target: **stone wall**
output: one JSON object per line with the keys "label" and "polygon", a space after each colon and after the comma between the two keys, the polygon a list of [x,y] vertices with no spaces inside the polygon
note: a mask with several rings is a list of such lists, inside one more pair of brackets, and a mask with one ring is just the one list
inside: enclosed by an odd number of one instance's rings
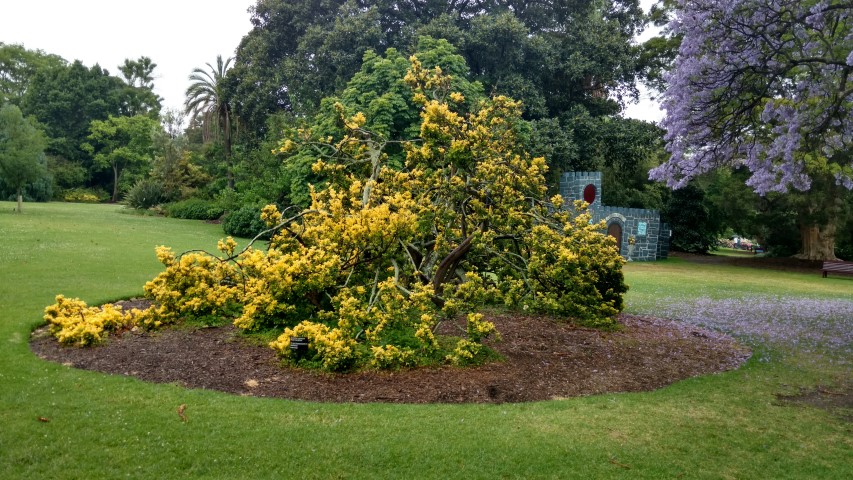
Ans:
{"label": "stone wall", "polygon": [[[666,224],[661,223],[659,211],[654,210],[605,206],[600,201],[602,191],[601,180],[602,176],[600,172],[565,172],[561,178],[560,192],[564,199],[570,201],[583,199],[590,203],[590,209],[595,223],[605,219],[609,232],[615,237],[621,236],[620,254],[630,261],[649,261],[668,257],[670,230]],[[630,240],[632,236],[634,240],[633,245]]]}

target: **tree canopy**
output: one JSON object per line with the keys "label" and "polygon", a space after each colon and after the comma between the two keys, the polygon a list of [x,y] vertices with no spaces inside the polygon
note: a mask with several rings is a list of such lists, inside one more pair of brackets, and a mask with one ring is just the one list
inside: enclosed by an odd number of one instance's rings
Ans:
{"label": "tree canopy", "polygon": [[46,141],[44,134],[22,115],[21,110],[16,106],[7,104],[0,108],[0,178],[17,193],[17,212],[22,212],[22,192],[24,187],[45,175],[44,152]]}
{"label": "tree canopy", "polygon": [[314,112],[322,99],[339,91],[359,68],[365,51],[383,52],[390,46],[402,52],[411,52],[420,34],[445,39],[459,49],[472,71],[474,80],[482,82],[489,93],[510,94],[523,102],[527,118],[554,116],[579,103],[596,114],[617,112],[618,108],[610,94],[630,93],[635,76],[633,36],[645,20],[636,0],[578,0],[554,3],[505,1],[366,2],[335,0],[325,2],[268,0],[259,2],[252,10],[253,29],[243,39],[237,52],[234,75],[238,82],[236,95],[238,112],[255,129],[262,131],[266,115],[282,109],[302,114]]}
{"label": "tree canopy", "polygon": [[216,66],[207,63],[208,71],[201,68],[195,68],[188,79],[192,82],[186,91],[185,112],[191,116],[191,120],[201,122],[205,136],[209,137],[212,131],[217,138],[222,134],[226,167],[227,184],[229,189],[233,190],[234,186],[233,169],[231,157],[233,121],[233,110],[231,94],[227,87],[226,73],[229,69],[233,58],[223,60],[220,54],[216,60]]}
{"label": "tree canopy", "polygon": [[115,117],[111,116],[106,120],[96,120],[92,121],[86,143],[81,146],[92,155],[96,165],[101,168],[113,170],[112,201],[118,201],[122,176],[128,168],[139,168],[150,164],[153,157],[153,147],[154,135],[160,126],[157,121],[143,115],[137,115],[132,117]]}
{"label": "tree canopy", "polygon": [[853,188],[853,163],[850,153],[853,132],[853,5],[839,1],[815,1],[701,0],[679,2],[672,29],[683,38],[664,98],[666,138],[672,159],[652,172],[652,177],[678,187],[700,174],[722,165],[745,165],[753,173],[748,182],[757,192],[786,191],[791,187],[804,191],[809,189],[812,176],[825,171],[848,188]]}
{"label": "tree canopy", "polygon": [[0,43],[0,105],[11,103],[18,105],[27,91],[30,82],[37,72],[49,68],[62,66],[66,64],[65,60],[56,55],[48,54],[39,50],[28,50],[21,45]]}
{"label": "tree canopy", "polygon": [[850,152],[853,139],[853,30],[853,5],[843,1],[732,0],[724,1],[677,1],[672,31],[683,39],[664,96],[666,140],[672,158],[650,172],[650,177],[676,187],[685,186],[690,180],[721,166],[746,167],[752,174],[745,182],[760,194],[802,192],[803,201],[796,202],[803,256],[811,259],[834,258],[834,240],[837,222],[844,205],[844,188],[853,190],[853,157]]}

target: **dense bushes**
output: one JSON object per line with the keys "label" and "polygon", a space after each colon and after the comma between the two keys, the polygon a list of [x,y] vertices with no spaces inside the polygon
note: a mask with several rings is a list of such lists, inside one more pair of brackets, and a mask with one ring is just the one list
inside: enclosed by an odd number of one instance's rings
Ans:
{"label": "dense bushes", "polygon": [[224,208],[219,205],[218,202],[196,198],[189,199],[167,204],[163,207],[166,216],[184,219],[207,220],[215,220],[220,218],[225,212]]}
{"label": "dense bushes", "polygon": [[84,302],[76,298],[70,299],[58,294],[55,299],[56,303],[45,308],[44,319],[49,323],[49,330],[61,343],[79,346],[87,346],[99,343],[105,339],[108,333],[122,328],[129,325],[133,322],[133,316],[139,312],[123,312],[121,307],[117,307],[112,304],[106,304],[100,307],[90,307]]}
{"label": "dense bushes", "polygon": [[147,209],[160,204],[166,200],[165,190],[161,183],[153,179],[139,179],[131,188],[125,196],[124,201],[130,207],[138,209]]}
{"label": "dense bushes", "polygon": [[[244,206],[236,210],[229,212],[223,219],[222,227],[225,233],[232,236],[246,238],[253,238],[260,233],[269,228],[261,218],[261,208],[254,206]],[[269,234],[263,238],[270,239]]]}
{"label": "dense bushes", "polygon": [[107,192],[101,189],[89,188],[74,188],[63,191],[60,196],[61,200],[67,202],[90,203],[94,203],[105,202],[109,200],[110,196]]}
{"label": "dense bushes", "polygon": [[[343,125],[342,137],[318,136],[305,129],[298,138],[284,140],[278,152],[303,157],[307,150],[320,157],[311,170],[328,181],[322,190],[311,190],[311,205],[307,209],[282,212],[275,206],[238,208],[224,219],[225,232],[249,238],[269,227],[276,231],[266,249],[247,248],[239,253],[231,237],[218,245],[223,257],[194,252],[179,257],[164,249],[157,252],[166,269],[146,286],[146,294],[165,307],[158,313],[164,322],[187,316],[230,316],[237,327],[249,331],[274,329],[282,334],[269,345],[286,358],[337,371],[363,367],[386,368],[443,363],[462,364],[481,361],[489,352],[482,342],[499,334],[478,310],[489,300],[509,307],[567,317],[587,325],[612,326],[626,290],[621,270],[623,262],[612,239],[602,234],[602,224],[592,225],[584,205],[564,206],[560,198],[545,199],[544,159],[532,158],[518,148],[519,103],[499,96],[470,113],[456,111],[453,105],[465,101],[460,94],[450,94],[451,103],[434,100],[424,89],[448,84],[440,72],[423,70],[416,61],[408,79],[422,108],[420,141],[403,143],[405,170],[389,167],[383,138],[368,131],[364,114],[349,115],[339,103],[322,123]],[[464,326],[458,337],[441,339],[435,333],[439,323],[464,319]],[[293,358],[290,345],[292,337],[305,337],[310,345],[304,358]]]}

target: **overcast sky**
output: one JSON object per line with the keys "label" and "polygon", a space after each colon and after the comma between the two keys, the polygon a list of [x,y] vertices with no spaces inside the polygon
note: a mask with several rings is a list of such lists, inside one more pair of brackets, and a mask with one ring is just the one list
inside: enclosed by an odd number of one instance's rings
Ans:
{"label": "overcast sky", "polygon": [[216,56],[221,54],[225,58],[232,56],[241,39],[251,29],[248,8],[256,2],[252,0],[211,1],[207,0],[149,0],[137,2],[122,0],[16,0],[4,2],[0,16],[0,42],[11,44],[22,44],[28,49],[59,55],[70,62],[78,59],[88,66],[98,64],[114,75],[121,76],[117,67],[127,58],[135,59],[148,55],[157,65],[155,72],[155,92],[163,98],[163,107],[182,108],[190,72],[197,67],[207,68],[206,63],[216,64]]}
{"label": "overcast sky", "polygon": [[[247,9],[255,4],[255,0],[148,0],[144,2],[131,2],[120,0],[12,0],[4,3],[0,17],[0,42],[8,44],[23,44],[26,48],[59,55],[69,61],[80,60],[89,67],[97,63],[114,75],[119,75],[118,66],[127,58],[150,57],[157,66],[155,70],[155,92],[163,98],[163,107],[181,108],[191,71],[208,63],[215,65],[216,55],[232,56],[242,37],[251,29]],[[663,116],[657,105],[645,94],[639,105],[629,105],[627,116],[655,121]]]}

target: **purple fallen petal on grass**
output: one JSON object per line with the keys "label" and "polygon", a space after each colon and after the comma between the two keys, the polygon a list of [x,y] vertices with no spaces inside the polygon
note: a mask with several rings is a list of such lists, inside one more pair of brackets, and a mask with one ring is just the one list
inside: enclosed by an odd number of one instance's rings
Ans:
{"label": "purple fallen petal on grass", "polygon": [[826,355],[833,358],[841,364],[849,363],[853,357],[853,301],[834,299],[817,299],[775,296],[748,296],[740,298],[714,299],[706,297],[678,304],[673,300],[665,300],[657,304],[654,312],[643,312],[693,325],[706,327],[727,333],[754,347],[764,346],[775,350]]}

